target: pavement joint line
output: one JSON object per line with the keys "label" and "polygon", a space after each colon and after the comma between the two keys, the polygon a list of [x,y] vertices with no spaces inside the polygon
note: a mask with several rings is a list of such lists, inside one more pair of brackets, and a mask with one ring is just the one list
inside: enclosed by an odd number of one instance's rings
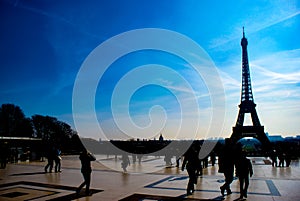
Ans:
{"label": "pavement joint line", "polygon": [[[144,188],[162,189],[167,190],[178,190],[182,191],[187,190],[184,188],[170,187],[156,186],[163,183],[166,181],[172,181],[174,180],[170,180],[175,176],[170,176],[157,181],[152,183],[148,185],[144,186]],[[266,179],[265,179],[261,181],[265,181],[270,193],[262,193],[252,192],[248,192],[248,194],[256,195],[273,196],[281,196],[281,195],[275,185],[272,180]],[[219,192],[219,190],[201,189],[195,189],[196,192]],[[238,191],[232,191],[232,193],[237,194],[241,193]],[[183,175],[184,179],[188,179],[188,177],[184,176]],[[178,178],[179,177],[175,177],[176,178]]]}

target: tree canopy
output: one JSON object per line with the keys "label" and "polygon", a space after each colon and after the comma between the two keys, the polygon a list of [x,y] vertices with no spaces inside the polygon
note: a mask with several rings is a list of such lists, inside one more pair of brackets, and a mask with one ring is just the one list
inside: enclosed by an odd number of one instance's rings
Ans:
{"label": "tree canopy", "polygon": [[33,115],[31,120],[33,125],[36,137],[40,138],[44,141],[45,141],[57,144],[61,144],[66,141],[70,140],[72,136],[77,133],[73,130],[72,130],[71,126],[64,122],[57,120],[57,118],[48,116],[37,115]]}
{"label": "tree canopy", "polygon": [[41,138],[45,144],[54,144],[58,146],[64,145],[64,147],[72,148],[72,141],[74,137],[77,133],[67,123],[60,121],[55,117],[39,115],[38,114],[34,115],[30,118],[26,117],[20,107],[13,104],[3,104],[0,108],[0,136],[9,137],[26,137]]}
{"label": "tree canopy", "polygon": [[3,104],[0,108],[0,136],[11,137],[32,137],[33,133],[33,129],[30,118],[26,118],[23,112],[19,106],[16,106],[12,104]]}

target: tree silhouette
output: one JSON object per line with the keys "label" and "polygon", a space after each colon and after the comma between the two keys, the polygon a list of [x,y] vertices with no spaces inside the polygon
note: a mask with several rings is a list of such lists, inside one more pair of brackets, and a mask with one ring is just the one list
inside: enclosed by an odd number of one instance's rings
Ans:
{"label": "tree silhouette", "polygon": [[34,115],[33,117],[32,115],[32,121],[34,128],[36,138],[37,137],[42,139],[46,144],[50,144],[58,146],[60,146],[63,148],[67,149],[73,145],[71,145],[72,137],[72,136],[76,134],[77,133],[73,130],[72,130],[71,126],[64,122],[58,120],[54,117],[38,115]]}
{"label": "tree silhouette", "polygon": [[23,112],[20,107],[13,104],[3,104],[0,108],[0,136],[9,137],[31,137],[38,138],[42,139],[39,149],[43,150],[49,146],[57,146],[64,150],[78,150],[78,145],[81,144],[77,142],[77,132],[72,129],[71,126],[64,122],[60,121],[54,117],[38,115],[33,115],[32,118],[26,118]]}
{"label": "tree silhouette", "polygon": [[33,135],[33,128],[30,119],[25,117],[25,116],[23,112],[20,107],[13,104],[3,104],[0,108],[0,136],[11,137],[32,137]]}

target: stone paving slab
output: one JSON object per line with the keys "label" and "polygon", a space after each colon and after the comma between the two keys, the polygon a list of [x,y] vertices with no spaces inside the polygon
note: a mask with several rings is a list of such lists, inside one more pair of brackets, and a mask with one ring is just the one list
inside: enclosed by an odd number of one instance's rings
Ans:
{"label": "stone paving slab", "polygon": [[[44,162],[36,162],[12,164],[8,164],[7,169],[0,169],[0,201],[39,200],[99,200],[109,201],[118,200],[126,201],[129,200],[176,200],[229,200],[227,201],[239,200],[239,184],[238,179],[234,180],[231,187],[233,192],[231,195],[222,197],[219,190],[224,181],[223,175],[217,172],[218,168],[210,166],[204,170],[203,176],[198,178],[198,182],[194,194],[190,196],[185,196],[185,191],[188,180],[187,173],[175,167],[165,167],[163,163],[163,159],[145,159],[146,162],[141,164],[132,164],[128,169],[129,173],[125,173],[111,169],[99,162],[94,162],[93,167],[92,180],[91,184],[92,192],[92,196],[86,196],[83,194],[76,196],[75,192],[76,188],[83,180],[80,170],[80,162],[77,156],[64,156],[62,163],[62,173],[43,173],[43,167],[47,164]],[[254,174],[250,181],[249,191],[247,200],[266,200],[279,201],[300,200],[300,172],[299,161],[294,161],[291,167],[273,167],[267,163],[261,163],[266,159],[258,158],[252,158]],[[114,161],[114,167],[119,167],[121,162],[118,159]],[[154,167],[161,167],[153,172],[149,172],[149,166]],[[142,172],[143,168],[147,170],[147,174]]]}

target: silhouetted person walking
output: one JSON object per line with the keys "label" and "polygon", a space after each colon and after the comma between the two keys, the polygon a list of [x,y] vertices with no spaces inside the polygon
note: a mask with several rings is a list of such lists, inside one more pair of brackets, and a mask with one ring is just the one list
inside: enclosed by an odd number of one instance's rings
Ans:
{"label": "silhouetted person walking", "polygon": [[49,172],[51,173],[53,168],[53,165],[56,153],[54,152],[56,151],[54,147],[52,147],[48,150],[47,155],[47,164],[44,169],[46,174],[48,172],[48,168],[49,168]]}
{"label": "silhouetted person walking", "polygon": [[225,180],[225,184],[219,188],[223,197],[226,189],[227,195],[233,194],[230,188],[230,184],[232,183],[234,175],[234,162],[235,154],[234,156],[233,146],[230,138],[226,138],[225,140],[225,144],[222,150],[221,151],[219,158],[219,171],[220,173],[224,173]]}
{"label": "silhouetted person walking", "polygon": [[272,149],[270,156],[272,163],[272,167],[277,167],[277,154],[275,148],[273,151]]}
{"label": "silhouetted person walking", "polygon": [[1,169],[5,169],[6,167],[7,161],[9,154],[9,150],[8,146],[4,143],[2,143],[0,149],[1,147],[0,151],[1,149],[0,154],[0,167]]}
{"label": "silhouetted person walking", "polygon": [[61,153],[60,149],[57,148],[55,151],[55,160],[54,158],[55,164],[55,172],[61,172],[61,162],[62,158],[61,157]]}
{"label": "silhouetted person walking", "polygon": [[83,187],[86,186],[86,192],[85,190],[86,195],[90,195],[90,190],[91,174],[92,170],[91,165],[91,161],[95,161],[96,159],[94,156],[85,149],[84,149],[80,155],[79,158],[81,162],[81,172],[83,176],[84,180],[82,184],[77,188],[76,193],[78,195]]}
{"label": "silhouetted person walking", "polygon": [[203,162],[203,168],[207,168],[208,166],[208,156],[207,156],[202,160]]}
{"label": "silhouetted person walking", "polygon": [[289,167],[291,162],[291,153],[288,151],[285,155],[286,168],[287,167]]}
{"label": "silhouetted person walking", "polygon": [[130,161],[128,156],[129,155],[124,153],[122,156],[122,161],[121,166],[124,172],[127,172],[127,169],[126,168],[130,165]]}
{"label": "silhouetted person walking", "polygon": [[237,175],[239,179],[240,185],[240,198],[242,199],[243,197],[247,198],[247,192],[249,184],[249,174],[251,178],[253,174],[253,172],[252,165],[250,160],[247,158],[246,157],[246,153],[244,152],[242,152],[239,159],[238,160],[236,166]]}
{"label": "silhouetted person walking", "polygon": [[214,151],[213,150],[210,154],[210,157],[212,165],[213,167],[215,165],[216,157],[216,155]]}
{"label": "silhouetted person walking", "polygon": [[197,177],[196,173],[201,162],[200,161],[198,157],[198,154],[199,152],[195,144],[193,144],[187,151],[184,155],[184,159],[182,165],[182,171],[184,171],[185,165],[189,176],[189,179],[187,187],[187,195],[190,195],[195,191],[194,184],[197,184]]}
{"label": "silhouetted person walking", "polygon": [[175,151],[176,164],[176,168],[177,166],[179,169],[181,157],[181,153],[179,149],[177,148]]}
{"label": "silhouetted person walking", "polygon": [[281,151],[278,156],[279,162],[278,167],[284,167],[285,155],[286,154]]}
{"label": "silhouetted person walking", "polygon": [[142,159],[143,155],[142,154],[138,154],[137,159],[138,157],[138,163],[141,164]]}

